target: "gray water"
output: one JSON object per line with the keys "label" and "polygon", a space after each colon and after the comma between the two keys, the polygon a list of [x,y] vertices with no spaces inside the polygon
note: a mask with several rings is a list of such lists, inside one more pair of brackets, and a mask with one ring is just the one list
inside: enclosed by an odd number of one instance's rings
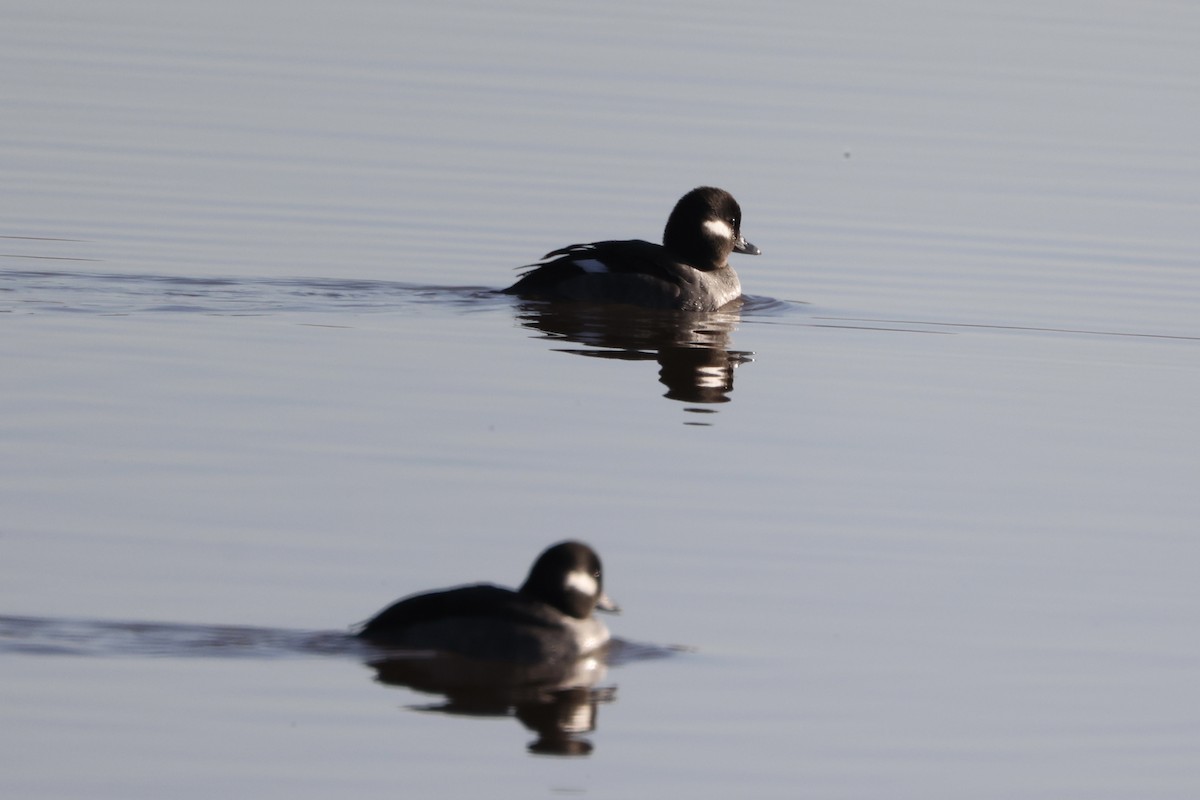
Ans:
{"label": "gray water", "polygon": [[[1200,358],[1200,8],[1186,3],[915,3],[409,4],[6,2],[0,10],[0,623],[0,793],[7,797],[420,796],[1192,798],[1200,791],[1200,592],[1197,588]],[[294,645],[339,634],[404,593],[480,579],[515,585],[543,546],[570,535],[595,545],[623,614],[608,621],[620,639],[676,651],[609,664],[579,758],[532,755],[533,732],[514,716],[436,713],[434,696],[381,683],[357,654]],[[729,188],[744,207],[743,231],[765,254],[735,261],[749,298],[740,309],[694,317],[565,313],[495,294],[519,266],[569,242],[658,236],[674,200],[700,183]],[[237,656],[189,645],[234,628],[262,646]],[[39,647],[33,628],[83,645]]]}

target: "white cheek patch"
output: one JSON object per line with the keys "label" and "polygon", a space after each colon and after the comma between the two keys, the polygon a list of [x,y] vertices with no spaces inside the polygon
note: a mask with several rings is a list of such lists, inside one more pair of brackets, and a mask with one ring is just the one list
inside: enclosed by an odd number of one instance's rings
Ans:
{"label": "white cheek patch", "polygon": [[566,577],[565,582],[565,586],[586,596],[591,597],[598,595],[599,586],[598,582],[592,575],[585,571],[581,570],[576,570],[569,573]]}
{"label": "white cheek patch", "polygon": [[609,271],[607,265],[596,259],[574,259],[572,262],[585,272],[594,274],[601,273],[606,273]]}
{"label": "white cheek patch", "polygon": [[733,229],[728,223],[723,220],[715,219],[705,220],[703,224],[706,229],[716,237],[732,240],[734,237]]}

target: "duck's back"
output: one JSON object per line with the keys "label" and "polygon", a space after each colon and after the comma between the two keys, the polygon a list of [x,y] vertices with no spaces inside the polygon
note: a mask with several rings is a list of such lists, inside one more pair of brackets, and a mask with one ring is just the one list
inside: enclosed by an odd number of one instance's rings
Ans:
{"label": "duck's back", "polygon": [[419,595],[401,600],[385,609],[364,624],[358,635],[367,640],[387,646],[452,653],[472,658],[535,662],[578,657],[573,640],[564,626],[564,616],[546,604],[526,597],[514,591],[489,584],[480,584]]}
{"label": "duck's back", "polygon": [[683,262],[662,246],[642,240],[615,240],[574,245],[551,252],[504,292],[526,296],[605,303],[622,303],[651,308],[699,311],[714,310],[740,296],[740,283],[735,272],[728,268],[703,271]]}

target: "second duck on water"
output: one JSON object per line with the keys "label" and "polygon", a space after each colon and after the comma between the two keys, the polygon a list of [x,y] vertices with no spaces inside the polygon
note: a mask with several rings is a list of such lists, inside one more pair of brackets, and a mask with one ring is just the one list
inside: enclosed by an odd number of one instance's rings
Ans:
{"label": "second duck on water", "polygon": [[741,296],[740,280],[727,260],[732,252],[755,255],[762,252],[741,235],[741,207],[727,191],[712,187],[698,187],[680,198],[666,223],[662,246],[642,240],[613,240],[573,245],[548,253],[540,262],[528,266],[526,273],[504,292],[528,297],[629,304],[651,308],[691,311],[715,311]]}
{"label": "second duck on water", "polygon": [[593,616],[593,610],[618,611],[603,591],[600,557],[587,545],[576,541],[564,541],[549,548],[538,557],[524,583],[516,591],[489,584],[476,584],[415,595],[396,602],[366,622],[356,635],[376,644],[411,649],[428,650],[474,659],[526,663],[568,663],[600,650],[611,638],[605,625]]}

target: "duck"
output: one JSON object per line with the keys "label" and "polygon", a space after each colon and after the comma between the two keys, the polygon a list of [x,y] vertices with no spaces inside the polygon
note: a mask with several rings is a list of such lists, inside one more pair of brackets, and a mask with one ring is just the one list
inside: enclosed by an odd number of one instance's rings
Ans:
{"label": "duck", "polygon": [[570,245],[550,252],[539,261],[521,268],[526,272],[503,293],[529,298],[633,305],[647,308],[705,312],[719,309],[742,297],[740,278],[728,262],[731,253],[758,255],[762,252],[741,234],[742,208],[730,193],[717,187],[702,186],[689,191],[676,204],[667,221],[661,245],[642,240],[612,240]]}
{"label": "duck", "polygon": [[408,596],[388,606],[361,625],[354,635],[372,644],[385,647],[427,651],[471,659],[531,664],[570,663],[602,650],[611,638],[607,626],[593,615],[594,610],[619,612],[618,606],[604,593],[601,560],[595,551],[582,541],[568,540],[550,546],[538,556],[521,586],[515,590],[487,583],[465,585]]}

